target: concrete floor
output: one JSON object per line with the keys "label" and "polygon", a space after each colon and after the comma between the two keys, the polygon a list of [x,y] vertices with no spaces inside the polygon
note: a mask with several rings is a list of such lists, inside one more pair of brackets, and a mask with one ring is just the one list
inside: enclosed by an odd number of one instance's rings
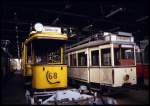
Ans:
{"label": "concrete floor", "polygon": [[4,83],[2,86],[1,100],[1,104],[9,104],[7,105],[12,104],[26,104],[25,98],[24,93],[25,95],[25,89],[24,89],[22,76],[18,75],[12,75],[14,76],[10,76],[10,79],[2,83]]}
{"label": "concrete floor", "polygon": [[[1,99],[1,104],[26,104],[25,98],[24,93],[25,95],[25,90],[23,84],[23,78],[19,75],[15,75],[11,77],[10,80],[9,80],[3,84],[2,88]],[[113,98],[117,100],[118,104],[124,105],[129,104],[135,104],[133,105],[137,104],[138,105],[143,104],[141,105],[145,104],[149,104],[149,90],[147,89],[139,89],[137,90],[130,90],[129,92],[125,92],[120,94],[111,96]]]}
{"label": "concrete floor", "polygon": [[131,104],[136,105],[140,105],[149,104],[149,93],[148,89],[140,89],[136,90],[131,90],[127,92],[121,93],[117,95],[113,96],[110,97],[112,97],[119,103],[117,104],[124,105],[130,105]]}

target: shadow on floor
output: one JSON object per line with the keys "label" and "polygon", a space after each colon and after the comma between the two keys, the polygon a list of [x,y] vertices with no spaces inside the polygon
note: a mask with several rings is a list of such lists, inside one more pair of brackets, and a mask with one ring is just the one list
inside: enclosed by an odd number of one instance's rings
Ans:
{"label": "shadow on floor", "polygon": [[23,77],[19,74],[14,74],[10,76],[9,79],[6,80],[2,82],[1,93],[1,104],[26,104],[25,98],[24,94],[25,96],[25,91],[23,83]]}

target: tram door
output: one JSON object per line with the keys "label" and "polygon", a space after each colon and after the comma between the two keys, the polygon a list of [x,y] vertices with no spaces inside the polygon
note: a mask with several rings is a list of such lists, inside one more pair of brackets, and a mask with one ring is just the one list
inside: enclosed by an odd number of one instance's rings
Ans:
{"label": "tram door", "polygon": [[89,75],[90,77],[90,82],[99,83],[113,84],[112,83],[112,70],[111,66],[112,68],[111,53],[111,49],[107,44],[107,48],[106,46],[104,47],[100,47],[92,48],[89,50],[90,54],[90,69],[89,67],[90,71]]}
{"label": "tram door", "polygon": [[90,82],[99,83],[101,79],[99,78],[101,78],[100,75],[100,51],[98,47],[96,48],[92,48],[88,51],[91,52],[88,54],[90,54],[89,58],[90,56],[89,61],[90,59],[89,72],[89,78]]}

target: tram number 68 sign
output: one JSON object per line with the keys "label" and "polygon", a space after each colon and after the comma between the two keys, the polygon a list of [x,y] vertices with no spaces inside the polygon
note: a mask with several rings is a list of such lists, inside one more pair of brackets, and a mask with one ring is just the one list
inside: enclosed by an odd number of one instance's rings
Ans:
{"label": "tram number 68 sign", "polygon": [[49,79],[57,79],[57,73],[55,72],[53,73],[49,73]]}
{"label": "tram number 68 sign", "polygon": [[50,72],[47,71],[46,75],[47,79],[51,80],[52,79],[57,79],[57,73],[55,71],[54,73]]}

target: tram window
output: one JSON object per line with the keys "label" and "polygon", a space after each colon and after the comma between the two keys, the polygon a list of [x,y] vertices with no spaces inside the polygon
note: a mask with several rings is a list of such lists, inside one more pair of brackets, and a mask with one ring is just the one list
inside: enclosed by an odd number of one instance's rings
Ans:
{"label": "tram window", "polygon": [[61,62],[61,49],[63,41],[62,43],[58,41],[52,40],[42,40],[40,39],[38,40],[33,41],[33,45],[34,53],[36,64],[52,64],[54,63],[57,64],[55,63],[60,64]]}
{"label": "tram window", "polygon": [[111,57],[110,48],[106,48],[108,49],[102,49],[101,52],[101,62],[102,66],[110,66],[111,64]]}
{"label": "tram window", "polygon": [[36,63],[41,63],[42,61],[40,56],[36,56]]}
{"label": "tram window", "polygon": [[80,52],[82,53],[78,53],[78,66],[87,66],[87,54],[84,53],[86,52]]}
{"label": "tram window", "polygon": [[71,54],[70,57],[70,66],[76,66],[76,54]]}
{"label": "tram window", "polygon": [[136,52],[136,63],[142,64],[140,63],[142,63],[141,58],[141,53],[140,52]]}
{"label": "tram window", "polygon": [[66,64],[68,64],[68,55],[65,55],[64,62]]}
{"label": "tram window", "polygon": [[92,66],[99,66],[99,50],[94,50],[96,51],[91,51],[91,62]]}
{"label": "tram window", "polygon": [[120,60],[120,49],[118,48],[114,48],[114,64],[116,65],[120,65],[119,58]]}
{"label": "tram window", "polygon": [[122,51],[122,59],[134,59],[133,49],[125,48],[123,48]]}
{"label": "tram window", "polygon": [[51,50],[49,48],[48,55],[48,63],[60,63],[61,61],[61,53],[60,55],[61,51],[60,48],[58,48]]}
{"label": "tram window", "polygon": [[31,56],[28,56],[27,61],[28,59],[27,63],[30,64],[32,63]]}
{"label": "tram window", "polygon": [[114,64],[117,65],[134,65],[134,51],[133,50],[135,49],[131,48],[114,48]]}
{"label": "tram window", "polygon": [[32,63],[31,52],[32,52],[31,48],[31,44],[30,43],[27,47],[27,63],[30,64]]}

